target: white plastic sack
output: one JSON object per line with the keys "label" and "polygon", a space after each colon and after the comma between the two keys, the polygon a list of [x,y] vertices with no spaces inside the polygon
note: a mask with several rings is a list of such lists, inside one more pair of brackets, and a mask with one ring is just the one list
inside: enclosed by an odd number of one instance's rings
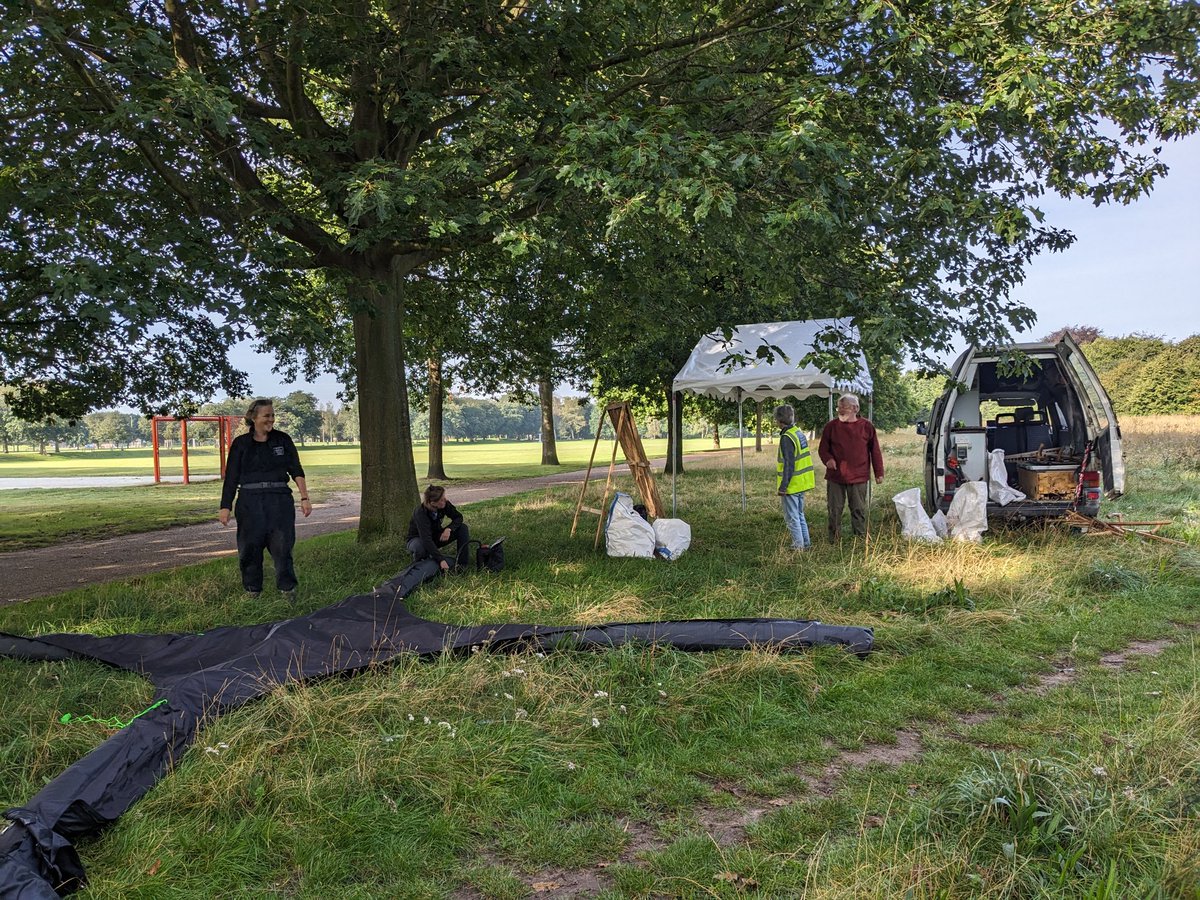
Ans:
{"label": "white plastic sack", "polygon": [[1003,506],[1013,501],[1026,499],[1026,494],[1008,485],[1008,477],[1005,465],[1005,451],[1001,449],[995,449],[989,455],[989,486],[991,499]]}
{"label": "white plastic sack", "polygon": [[938,509],[930,519],[932,526],[939,537],[943,539],[948,538],[948,528],[945,514],[942,510]]}
{"label": "white plastic sack", "polygon": [[655,540],[655,553],[662,558],[669,560],[675,559],[689,548],[691,539],[690,525],[683,520],[670,518],[658,518],[653,523],[653,529]]}
{"label": "white plastic sack", "polygon": [[982,533],[988,529],[986,508],[987,502],[987,485],[981,481],[963,483],[957,489],[946,516],[948,531],[951,540],[957,541],[982,542]]}
{"label": "white plastic sack", "polygon": [[921,503],[919,487],[900,492],[892,497],[902,528],[902,535],[909,539],[933,543],[940,543],[942,539],[938,534]]}
{"label": "white plastic sack", "polygon": [[623,492],[617,492],[610,506],[608,521],[606,528],[606,551],[610,557],[624,557],[653,558],[655,547],[655,533],[653,527],[634,510],[632,498]]}

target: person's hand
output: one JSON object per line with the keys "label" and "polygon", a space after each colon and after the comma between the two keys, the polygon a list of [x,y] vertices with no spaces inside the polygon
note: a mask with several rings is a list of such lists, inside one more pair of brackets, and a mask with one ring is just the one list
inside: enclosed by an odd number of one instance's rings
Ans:
{"label": "person's hand", "polygon": [[829,459],[825,464],[828,469],[836,469],[838,463],[833,459]]}
{"label": "person's hand", "polygon": [[444,558],[439,563],[441,571],[445,572],[449,572],[449,564]]}
{"label": "person's hand", "polygon": [[219,521],[221,525],[227,527],[230,520],[231,510],[222,507],[219,512]]}
{"label": "person's hand", "polygon": [[444,542],[449,541],[451,532],[450,528],[446,528],[442,531],[440,540]]}
{"label": "person's hand", "polygon": [[882,476],[877,476],[876,479],[876,484],[882,484],[883,478]]}
{"label": "person's hand", "polygon": [[300,502],[300,508],[304,517],[308,517],[311,513],[313,508],[310,498],[302,498]]}

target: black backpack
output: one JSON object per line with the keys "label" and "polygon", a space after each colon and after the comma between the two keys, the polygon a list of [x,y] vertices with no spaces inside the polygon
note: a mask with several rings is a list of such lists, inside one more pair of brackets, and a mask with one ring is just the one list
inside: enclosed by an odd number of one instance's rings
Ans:
{"label": "black backpack", "polygon": [[506,538],[502,537],[488,545],[475,541],[470,542],[478,545],[475,554],[476,570],[498,573],[505,568],[505,556],[503,543]]}

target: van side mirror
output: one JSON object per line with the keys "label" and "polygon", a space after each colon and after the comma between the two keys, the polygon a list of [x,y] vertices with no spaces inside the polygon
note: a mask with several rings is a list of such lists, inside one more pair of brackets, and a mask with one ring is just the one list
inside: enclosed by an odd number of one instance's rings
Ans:
{"label": "van side mirror", "polygon": [[916,433],[920,435],[927,435],[928,431],[926,422],[922,421],[918,421],[916,424]]}

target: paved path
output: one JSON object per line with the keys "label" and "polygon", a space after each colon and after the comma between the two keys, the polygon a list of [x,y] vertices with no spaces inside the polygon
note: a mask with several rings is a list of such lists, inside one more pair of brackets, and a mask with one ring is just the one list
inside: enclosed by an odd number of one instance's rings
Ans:
{"label": "paved path", "polygon": [[[82,586],[185,566],[224,556],[232,557],[236,555],[235,527],[223,528],[214,518],[214,522],[93,541],[71,542],[44,548],[0,554],[0,605],[58,593]],[[552,486],[582,483],[585,470],[536,477],[459,485],[447,484],[456,506]],[[297,540],[301,540],[323,534],[354,529],[359,517],[359,493],[346,492],[324,499],[308,518],[297,517]],[[607,477],[607,466],[593,470],[593,481]],[[710,454],[685,456],[687,462],[714,457]],[[669,505],[669,482],[659,487]],[[661,471],[662,460],[655,462],[656,470]]]}

